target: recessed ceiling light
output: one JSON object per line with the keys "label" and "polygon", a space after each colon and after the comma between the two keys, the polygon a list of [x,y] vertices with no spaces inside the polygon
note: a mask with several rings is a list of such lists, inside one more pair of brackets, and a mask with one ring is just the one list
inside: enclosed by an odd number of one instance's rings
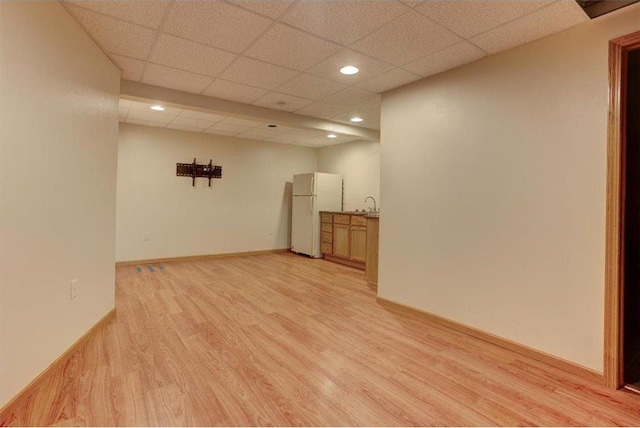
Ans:
{"label": "recessed ceiling light", "polygon": [[354,117],[350,119],[351,122],[358,123],[363,122],[363,119],[359,117]]}
{"label": "recessed ceiling light", "polygon": [[149,108],[155,111],[165,111],[165,108],[163,106],[159,105],[154,105]]}
{"label": "recessed ceiling light", "polygon": [[342,67],[340,70],[341,73],[347,75],[353,75],[358,73],[359,71],[360,70],[356,67],[351,65],[349,65]]}
{"label": "recessed ceiling light", "polygon": [[326,138],[334,139],[338,137],[334,134],[330,134],[326,136],[328,137]]}

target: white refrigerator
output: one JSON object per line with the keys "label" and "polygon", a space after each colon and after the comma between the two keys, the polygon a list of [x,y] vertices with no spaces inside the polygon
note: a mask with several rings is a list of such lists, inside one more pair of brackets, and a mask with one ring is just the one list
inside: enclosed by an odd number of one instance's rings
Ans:
{"label": "white refrigerator", "polygon": [[291,250],[296,253],[303,254],[316,258],[322,257],[321,250],[321,224],[319,211],[342,211],[342,176],[333,174],[320,173],[294,174],[293,185],[292,222],[292,230],[291,234],[292,244]]}

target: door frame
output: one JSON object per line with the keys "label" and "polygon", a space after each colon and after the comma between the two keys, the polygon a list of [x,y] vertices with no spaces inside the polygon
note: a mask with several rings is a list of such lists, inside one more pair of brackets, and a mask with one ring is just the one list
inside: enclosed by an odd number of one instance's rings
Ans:
{"label": "door frame", "polygon": [[629,51],[640,48],[640,31],[609,41],[609,101],[608,124],[606,206],[605,279],[604,378],[606,386],[619,389],[624,383],[623,371],[624,267],[625,200],[626,120],[627,59]]}

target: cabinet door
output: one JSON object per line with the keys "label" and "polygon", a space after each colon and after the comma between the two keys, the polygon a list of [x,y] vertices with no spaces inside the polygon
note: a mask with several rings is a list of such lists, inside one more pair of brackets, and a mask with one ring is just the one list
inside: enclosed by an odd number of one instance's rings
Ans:
{"label": "cabinet door", "polygon": [[348,259],[350,255],[349,248],[349,228],[350,228],[348,224],[334,224],[333,243],[333,255],[339,257],[346,258]]}
{"label": "cabinet door", "polygon": [[366,265],[366,269],[365,273],[368,281],[373,284],[377,284],[378,272],[378,254],[379,232],[379,219],[368,218],[367,221],[367,244]]}
{"label": "cabinet door", "polygon": [[361,262],[366,262],[366,227],[358,226],[351,226],[350,243],[350,260]]}

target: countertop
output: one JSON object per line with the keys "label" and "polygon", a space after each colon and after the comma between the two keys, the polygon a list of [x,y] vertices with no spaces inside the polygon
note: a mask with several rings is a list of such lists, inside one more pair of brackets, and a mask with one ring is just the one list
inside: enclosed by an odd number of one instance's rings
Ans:
{"label": "countertop", "polygon": [[367,212],[361,211],[357,212],[353,211],[319,211],[322,213],[336,214],[351,215],[363,216],[366,218],[375,218],[375,219],[379,218],[379,212]]}

